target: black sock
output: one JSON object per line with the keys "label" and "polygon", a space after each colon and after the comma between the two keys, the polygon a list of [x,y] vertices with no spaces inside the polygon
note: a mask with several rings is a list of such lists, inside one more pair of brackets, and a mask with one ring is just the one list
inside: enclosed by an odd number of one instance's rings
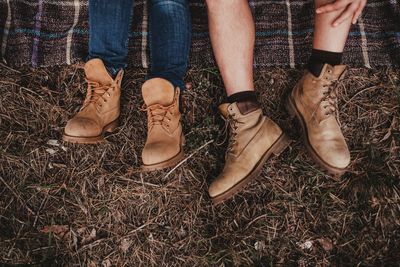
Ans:
{"label": "black sock", "polygon": [[235,93],[228,97],[228,102],[230,103],[239,102],[243,102],[248,101],[257,102],[257,98],[255,92],[256,91],[244,91],[236,93]]}
{"label": "black sock", "polygon": [[319,77],[323,68],[324,64],[328,64],[333,66],[341,64],[342,57],[343,53],[333,52],[315,49],[312,49],[312,53],[309,59],[307,66],[307,68],[314,76]]}
{"label": "black sock", "polygon": [[254,91],[244,91],[236,93],[228,97],[228,102],[230,103],[234,103],[236,102],[239,109],[242,114],[246,114],[251,112],[259,108],[260,106],[257,100],[257,97]]}

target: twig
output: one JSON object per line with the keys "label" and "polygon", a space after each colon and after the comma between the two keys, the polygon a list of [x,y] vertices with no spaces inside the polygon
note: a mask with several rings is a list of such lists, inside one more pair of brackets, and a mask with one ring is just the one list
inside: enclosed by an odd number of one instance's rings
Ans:
{"label": "twig", "polygon": [[45,203],[46,202],[47,202],[48,195],[46,195],[46,196],[43,200],[38,210],[34,220],[33,227],[36,227],[36,224],[41,211]]}
{"label": "twig", "polygon": [[343,108],[349,103],[356,97],[362,93],[369,90],[374,90],[382,87],[376,86],[371,86],[373,87],[369,87],[364,89],[360,91],[355,94],[347,101],[346,102],[341,108]]}
{"label": "twig", "polygon": [[36,215],[35,214],[27,205],[21,198],[7,183],[0,175],[0,179],[3,183],[12,193],[20,202],[32,215]]}
{"label": "twig", "polygon": [[20,74],[21,72],[10,67],[2,63],[0,63],[0,67],[1,66],[9,70],[17,73]]}
{"label": "twig", "polygon": [[201,150],[208,145],[213,142],[214,142],[214,140],[210,140],[204,144],[200,147],[198,148],[187,157],[180,162],[165,175],[164,179],[168,177],[171,174],[180,166],[192,157]]}

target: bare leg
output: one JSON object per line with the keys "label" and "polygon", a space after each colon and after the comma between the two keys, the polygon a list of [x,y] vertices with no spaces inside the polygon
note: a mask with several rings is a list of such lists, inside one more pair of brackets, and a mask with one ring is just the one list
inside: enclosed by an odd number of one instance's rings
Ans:
{"label": "bare leg", "polygon": [[207,0],[209,27],[210,35],[215,57],[221,73],[228,96],[238,92],[245,91],[254,90],[253,77],[253,57],[255,37],[255,27],[251,11],[247,0],[229,0],[225,1],[211,0]]}
{"label": "bare leg", "polygon": [[[344,8],[339,10],[321,14],[316,14],[315,21],[315,28],[313,44],[313,49],[342,53],[348,36],[348,35],[351,24],[351,17],[350,17],[339,25],[334,28],[333,24],[335,20],[344,10]],[[326,4],[334,2],[333,0],[315,0],[315,4],[316,8]]]}

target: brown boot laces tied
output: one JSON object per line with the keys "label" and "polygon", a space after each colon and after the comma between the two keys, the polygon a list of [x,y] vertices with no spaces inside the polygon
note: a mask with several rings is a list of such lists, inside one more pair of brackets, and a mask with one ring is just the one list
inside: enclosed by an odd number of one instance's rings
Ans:
{"label": "brown boot laces tied", "polygon": [[223,118],[225,120],[225,124],[224,129],[222,135],[224,137],[223,141],[218,143],[217,145],[222,145],[228,138],[230,132],[230,136],[228,146],[226,153],[234,153],[234,149],[236,144],[237,144],[237,138],[238,132],[237,134],[238,127],[239,129],[238,124],[243,123],[238,121],[235,117],[235,115],[228,115],[227,119]]}
{"label": "brown boot laces tied", "polygon": [[[92,81],[86,79],[88,86],[87,96],[83,105],[82,109],[83,109],[91,103],[95,103],[96,104],[101,97],[105,102],[107,102],[107,98],[111,97],[111,94],[107,91],[110,89],[115,90],[116,84],[114,83],[110,85],[101,85],[100,83]],[[102,104],[97,104],[99,108],[100,106],[101,108]]]}
{"label": "brown boot laces tied", "polygon": [[144,103],[141,109],[142,111],[146,111],[148,115],[148,128],[150,129],[155,125],[160,125],[164,126],[168,129],[170,127],[169,123],[170,123],[172,119],[171,117],[173,114],[172,110],[175,105],[175,103],[172,104],[168,106],[163,106],[159,104],[149,106],[147,107]]}
{"label": "brown boot laces tied", "polygon": [[327,82],[326,83],[322,85],[324,98],[322,98],[321,103],[324,102],[326,103],[321,107],[325,110],[324,114],[328,117],[335,115],[337,116],[338,110],[338,87],[339,83],[338,80],[334,80],[330,79],[331,78],[327,76],[325,78]]}

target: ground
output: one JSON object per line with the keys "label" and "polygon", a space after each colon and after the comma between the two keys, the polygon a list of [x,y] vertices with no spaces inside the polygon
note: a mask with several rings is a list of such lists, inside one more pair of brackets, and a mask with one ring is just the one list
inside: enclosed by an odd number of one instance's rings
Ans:
{"label": "ground", "polygon": [[184,97],[186,147],[187,157],[178,168],[147,174],[140,171],[140,156],[146,133],[146,114],[140,110],[142,103],[140,89],[146,70],[130,69],[123,84],[121,124],[117,131],[109,135],[103,144],[86,146],[66,144],[61,141],[63,127],[68,119],[78,110],[85,93],[84,77],[79,65],[35,70],[24,68],[16,70],[2,65],[0,72],[0,263],[51,266],[332,266],[398,266],[400,259],[400,125],[400,69],[350,69],[346,78],[340,86],[340,121],[351,151],[352,161],[350,171],[338,181],[319,170],[305,150],[298,126],[288,115],[283,105],[285,95],[301,75],[301,70],[273,68],[255,71],[256,87],[264,112],[276,121],[293,139],[291,146],[280,157],[271,159],[265,166],[261,176],[233,199],[219,206],[212,205],[207,193],[208,186],[223,166],[225,145],[221,145],[224,122],[217,113],[217,107],[224,99],[219,73],[213,68],[197,68],[190,71],[187,79],[191,84]]}

